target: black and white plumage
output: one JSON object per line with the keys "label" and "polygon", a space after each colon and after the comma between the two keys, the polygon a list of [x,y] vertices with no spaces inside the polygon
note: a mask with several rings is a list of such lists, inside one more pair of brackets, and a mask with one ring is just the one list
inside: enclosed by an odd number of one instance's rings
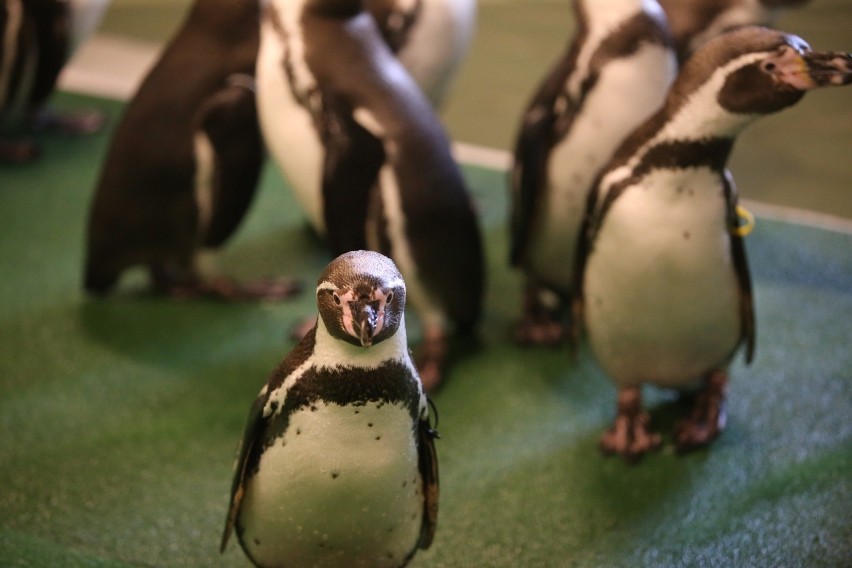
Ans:
{"label": "black and white plumage", "polygon": [[709,444],[725,426],[724,404],[728,364],[742,345],[748,362],[754,354],[755,328],[752,290],[743,241],[737,229],[737,194],[726,163],[737,134],[755,118],[793,105],[811,88],[852,82],[852,58],[847,53],[813,52],[801,38],[760,27],[746,27],[717,37],[702,46],[681,70],[662,109],[645,123],[618,150],[591,197],[580,249],[579,292],[589,343],[598,361],[620,390],[616,423],[601,439],[602,449],[632,458],[660,446],[660,437],[649,429],[648,416],[641,408],[641,386],[646,383],[684,391],[699,389],[692,412],[675,429],[675,445],[681,451]]}
{"label": "black and white plumage", "polygon": [[275,370],[252,406],[236,464],[231,501],[222,542],[223,551],[233,529],[246,553],[257,566],[371,567],[404,567],[419,548],[428,548],[434,536],[438,509],[438,470],[427,401],[408,351],[404,318],[406,287],[401,275],[391,260],[375,252],[355,251],[342,255],[330,263],[319,279],[316,292],[319,315],[315,326]]}
{"label": "black and white plumage", "polygon": [[54,91],[59,74],[77,47],[96,27],[107,7],[108,0],[0,0],[0,137],[0,161],[21,162],[36,158],[38,150],[33,142],[25,138],[16,139],[9,134],[29,130],[36,126],[52,126],[67,132],[91,132],[99,129],[104,122],[101,114],[94,112],[61,115],[47,112],[44,106]]}
{"label": "black and white plumage", "polygon": [[125,269],[138,265],[147,266],[156,291],[179,296],[206,295],[225,298],[281,297],[289,295],[296,289],[287,281],[241,286],[224,278],[210,279],[201,275],[197,259],[202,250],[220,247],[237,229],[253,198],[265,156],[257,118],[253,75],[258,46],[259,7],[256,0],[198,0],[129,104],[113,136],[92,203],[89,221],[84,286],[89,293],[104,294],[112,289]]}
{"label": "black and white plumage", "polygon": [[365,7],[372,14],[389,46],[435,108],[439,108],[445,99],[459,66],[467,52],[471,42],[476,20],[476,0],[366,0]]}
{"label": "black and white plumage", "polygon": [[525,111],[516,143],[511,183],[511,264],[524,271],[526,286],[523,318],[516,330],[516,339],[522,343],[557,343],[562,341],[574,270],[574,254],[588,194],[596,177],[618,146],[632,130],[659,108],[676,73],[676,63],[664,15],[655,0],[575,0],[573,4],[578,29],[565,54],[550,71]]}
{"label": "black and white plumage", "polygon": [[423,342],[418,360],[421,376],[428,389],[439,383],[448,336],[454,332],[471,330],[479,318],[484,278],[481,240],[473,208],[459,169],[450,152],[449,141],[425,96],[387,46],[373,17],[363,9],[362,0],[272,0],[266,4],[261,25],[261,43],[257,68],[259,113],[264,139],[315,229],[326,237],[333,254],[365,248],[386,254],[395,260],[408,284],[410,302],[423,325]]}
{"label": "black and white plumage", "polygon": [[738,27],[748,25],[770,25],[783,10],[803,5],[810,0],[659,0],[668,17],[677,52],[680,60],[684,61],[703,43],[720,34]]}

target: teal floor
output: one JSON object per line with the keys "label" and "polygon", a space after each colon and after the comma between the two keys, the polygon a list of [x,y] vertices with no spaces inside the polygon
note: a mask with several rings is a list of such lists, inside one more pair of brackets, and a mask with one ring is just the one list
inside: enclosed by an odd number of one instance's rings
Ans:
{"label": "teal floor", "polygon": [[[435,401],[440,413],[441,514],[434,547],[416,558],[412,567],[707,566],[846,566],[852,556],[852,282],[852,235],[760,218],[747,241],[756,285],[758,353],[751,367],[733,364],[728,429],[711,449],[679,457],[667,446],[635,467],[599,454],[595,442],[614,412],[614,389],[584,349],[573,364],[564,350],[520,350],[507,341],[508,328],[519,313],[520,281],[506,266],[506,192],[503,173],[469,166],[465,173],[480,210],[488,255],[489,281],[481,350],[455,367]],[[0,511],[0,567],[206,567],[247,565],[236,544],[220,556],[217,547],[227,502],[234,451],[249,404],[269,372],[291,346],[285,331],[313,309],[311,293],[287,303],[258,305],[168,301],[143,294],[141,274],[130,274],[116,295],[99,301],[87,299],[80,290],[84,227],[89,199],[109,137],[109,132],[87,138],[41,137],[47,161],[29,167],[0,169]],[[329,257],[307,233],[284,184],[270,167],[245,225],[220,256],[222,270],[239,277],[291,274],[313,283]],[[678,410],[668,393],[648,389],[655,424],[669,428]],[[120,104],[63,95],[62,106],[99,106],[116,118]]]}

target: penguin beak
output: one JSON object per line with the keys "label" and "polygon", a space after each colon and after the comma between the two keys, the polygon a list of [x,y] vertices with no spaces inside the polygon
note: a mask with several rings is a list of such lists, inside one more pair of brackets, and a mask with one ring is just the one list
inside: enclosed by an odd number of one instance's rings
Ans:
{"label": "penguin beak", "polygon": [[852,54],[841,52],[817,51],[806,51],[802,53],[788,49],[770,63],[776,65],[775,71],[779,80],[800,91],[805,91],[826,86],[837,86],[846,85],[852,82]]}
{"label": "penguin beak", "polygon": [[802,57],[807,68],[808,75],[813,83],[813,88],[827,86],[840,86],[852,83],[852,53],[815,51],[805,53]]}
{"label": "penguin beak", "polygon": [[368,302],[357,302],[353,309],[353,326],[358,335],[358,339],[363,347],[371,347],[376,330],[378,315],[374,307]]}

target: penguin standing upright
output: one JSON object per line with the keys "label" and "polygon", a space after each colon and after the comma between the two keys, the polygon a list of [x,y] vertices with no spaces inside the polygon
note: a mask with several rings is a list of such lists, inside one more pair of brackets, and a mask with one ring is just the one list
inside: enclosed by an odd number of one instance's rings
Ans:
{"label": "penguin standing upright", "polygon": [[683,62],[700,45],[719,34],[739,26],[752,25],[770,25],[783,9],[799,6],[810,0],[659,0],[668,18],[679,59]]}
{"label": "penguin standing upright", "polygon": [[366,0],[365,6],[377,21],[380,30],[389,46],[435,108],[439,108],[445,99],[460,64],[467,52],[473,35],[476,19],[476,0]]}
{"label": "penguin standing upright", "polygon": [[813,51],[798,37],[759,27],[746,27],[721,35],[703,45],[686,63],[672,87],[663,108],[627,138],[605,170],[591,198],[579,253],[578,292],[590,345],[599,363],[618,386],[618,411],[613,427],[601,437],[601,449],[634,458],[659,446],[661,437],[649,430],[649,418],[641,406],[641,386],[646,383],[685,391],[698,388],[691,413],[675,429],[675,446],[682,451],[705,445],[717,436],[725,424],[724,402],[729,361],[743,344],[747,362],[753,358],[755,331],[752,291],[743,241],[739,230],[736,191],[726,163],[736,136],[751,120],[795,104],[809,88],[852,83],[852,56],[846,53]]}
{"label": "penguin standing upright", "polygon": [[368,247],[394,258],[408,284],[409,296],[423,327],[418,363],[422,380],[429,390],[439,383],[450,331],[469,331],[479,318],[483,285],[483,263],[481,242],[476,219],[461,174],[451,155],[446,136],[424,95],[389,49],[372,17],[363,10],[362,0],[272,0],[266,4],[261,23],[261,43],[257,68],[259,112],[264,139],[316,230],[325,235],[334,254]]}
{"label": "penguin standing upright", "polygon": [[427,400],[408,351],[404,319],[406,285],[391,259],[374,252],[353,251],[332,260],[319,279],[316,294],[319,316],[314,327],[274,371],[252,406],[236,464],[229,510],[221,545],[223,552],[234,529],[247,556],[259,567],[287,566],[391,568],[405,566],[419,548],[429,548],[435,532],[438,508],[438,470]]}
{"label": "penguin standing upright", "polygon": [[107,0],[1,0],[0,4],[0,137],[0,162],[25,162],[38,156],[38,149],[30,139],[18,139],[12,134],[20,130],[51,127],[67,132],[86,133],[99,130],[104,123],[103,114],[94,111],[62,114],[46,111],[44,105],[54,90],[60,72],[78,46],[96,27],[108,4]]}
{"label": "penguin standing upright", "polygon": [[566,333],[565,321],[574,269],[574,253],[587,197],[596,176],[625,137],[660,106],[677,69],[663,12],[655,0],[575,0],[573,4],[579,29],[565,54],[548,74],[526,110],[516,142],[511,180],[511,264],[524,271],[526,283],[523,318],[514,333],[519,343],[558,344]]}
{"label": "penguin standing upright", "polygon": [[258,46],[259,9],[257,0],[232,1],[196,0],[184,22],[134,96],[114,134],[96,190],[90,213],[84,286],[90,293],[103,294],[111,290],[124,270],[135,265],[147,266],[156,290],[178,296],[206,295],[224,298],[281,297],[295,292],[291,282],[272,282],[243,287],[223,278],[204,280],[196,267],[196,257],[203,248],[220,246],[239,225],[253,197],[265,157],[257,119],[253,73]]}

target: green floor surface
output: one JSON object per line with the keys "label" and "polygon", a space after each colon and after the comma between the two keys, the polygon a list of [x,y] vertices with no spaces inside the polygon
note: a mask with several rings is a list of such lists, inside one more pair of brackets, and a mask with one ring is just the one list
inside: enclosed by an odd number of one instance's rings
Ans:
{"label": "green floor surface", "polygon": [[[595,442],[614,412],[614,389],[584,350],[572,365],[565,350],[517,349],[505,339],[519,311],[520,279],[506,268],[506,192],[502,173],[470,167],[465,172],[482,214],[490,271],[482,350],[457,366],[435,400],[440,412],[441,512],[434,547],[416,557],[412,567],[708,566],[843,566],[852,558],[852,274],[852,235],[761,219],[748,241],[757,295],[758,347],[756,360],[750,367],[734,364],[727,431],[710,450],[678,457],[668,447],[634,467],[599,454]],[[227,502],[234,451],[250,403],[269,372],[290,347],[285,330],[313,310],[312,293],[288,303],[255,305],[167,301],[140,294],[141,274],[130,274],[119,293],[105,300],[86,300],[80,289],[84,227],[90,195],[108,139],[107,133],[89,138],[42,137],[45,160],[38,165],[0,170],[0,566],[21,567],[206,567],[247,565],[235,543],[221,556],[217,549]],[[243,228],[221,254],[221,269],[241,277],[294,273],[311,285],[329,258],[305,230],[291,198],[272,168],[268,168],[260,195]],[[656,422],[670,426],[676,407],[669,394],[649,389]],[[91,99],[63,96],[63,105],[94,104]],[[93,101],[117,117],[119,104]]]}

